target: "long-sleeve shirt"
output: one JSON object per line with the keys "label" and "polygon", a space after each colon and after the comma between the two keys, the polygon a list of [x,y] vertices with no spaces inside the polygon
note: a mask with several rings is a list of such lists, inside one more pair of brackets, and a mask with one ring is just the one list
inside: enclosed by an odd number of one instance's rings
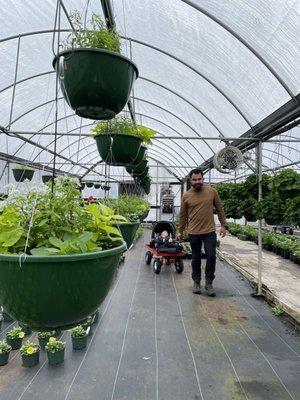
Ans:
{"label": "long-sleeve shirt", "polygon": [[179,233],[183,234],[184,229],[187,228],[189,234],[203,234],[215,231],[215,227],[213,211],[213,205],[215,208],[221,225],[226,225],[226,218],[219,196],[216,190],[208,186],[203,186],[201,190],[197,191],[192,188],[185,192],[182,198],[179,219]]}

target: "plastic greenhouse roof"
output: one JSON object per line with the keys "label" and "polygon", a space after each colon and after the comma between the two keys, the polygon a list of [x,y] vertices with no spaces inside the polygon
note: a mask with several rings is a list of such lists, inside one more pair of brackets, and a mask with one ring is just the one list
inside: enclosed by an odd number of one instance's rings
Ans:
{"label": "plastic greenhouse roof", "polygon": [[[184,177],[190,168],[202,164],[225,145],[209,137],[238,138],[289,102],[294,102],[299,108],[300,68],[299,45],[300,29],[299,2],[292,0],[204,0],[198,1],[176,0],[113,0],[112,4],[117,27],[123,38],[123,54],[131,57],[138,67],[140,75],[135,84],[132,99],[135,109],[137,122],[156,130],[159,136],[186,137],[190,139],[156,139],[149,152],[149,158],[168,166],[177,177]],[[20,138],[0,134],[0,154],[49,165],[53,162],[53,154],[46,150],[53,149],[54,136],[45,133],[53,133],[55,122],[55,75],[52,65],[53,56],[52,46],[56,1],[46,0],[7,0],[0,15],[1,33],[0,42],[2,57],[0,80],[0,125],[14,132],[24,132],[20,136],[31,139],[33,143],[26,143]],[[93,121],[76,116],[59,92],[57,132],[70,135],[60,135],[57,142],[58,168],[74,174],[82,175],[88,172],[86,168],[100,161],[94,139],[83,134],[88,132]],[[271,144],[264,146],[264,162],[266,166],[299,161],[299,143],[278,146]],[[93,11],[103,15],[100,0],[62,0],[68,14],[76,9],[89,15]],[[70,25],[64,13],[61,13],[61,29],[70,30]],[[111,168],[111,174],[129,176],[120,168]],[[299,138],[299,128],[294,128],[288,135]],[[103,164],[93,170],[103,172]],[[208,138],[204,140],[192,140],[202,136]],[[271,155],[278,154],[277,160]]]}

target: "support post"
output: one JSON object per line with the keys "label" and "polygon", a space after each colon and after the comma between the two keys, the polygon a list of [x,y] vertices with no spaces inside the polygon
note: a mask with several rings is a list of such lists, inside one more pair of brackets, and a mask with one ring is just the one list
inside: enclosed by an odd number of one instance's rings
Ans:
{"label": "support post", "polygon": [[[261,217],[258,221],[258,281],[257,296],[261,296],[262,294],[262,220]],[[262,184],[261,186],[262,180],[262,143],[260,140],[257,147],[257,162],[258,184],[258,201],[261,201],[262,197]]]}
{"label": "support post", "polygon": [[156,170],[156,221],[159,221],[160,217],[160,205],[159,201],[158,184],[159,169],[159,165],[157,161]]}

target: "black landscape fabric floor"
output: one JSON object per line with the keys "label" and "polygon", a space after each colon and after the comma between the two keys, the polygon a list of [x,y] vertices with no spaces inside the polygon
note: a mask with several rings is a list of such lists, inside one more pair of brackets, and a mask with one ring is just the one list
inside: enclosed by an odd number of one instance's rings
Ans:
{"label": "black landscape fabric floor", "polygon": [[[49,367],[44,350],[42,351],[39,364],[32,368],[22,368],[19,350],[11,352],[9,364],[0,368],[0,400],[189,400],[236,400],[241,399],[258,400],[300,400],[300,337],[272,313],[269,306],[251,296],[252,290],[247,281],[225,263],[218,261],[214,285],[218,296],[210,299],[206,294],[196,295],[191,292],[192,287],[190,260],[185,260],[185,269],[181,275],[176,273],[174,266],[163,266],[160,275],[154,274],[153,269],[144,262],[144,244],[150,239],[150,231],[145,230],[143,235],[126,255],[125,263],[120,266],[114,284],[100,308],[100,319],[90,336],[87,349],[79,351],[72,350],[69,332],[63,332],[62,340],[66,340],[66,351],[64,364]],[[1,341],[13,324],[4,323],[0,335]],[[34,333],[30,339],[37,339]]]}

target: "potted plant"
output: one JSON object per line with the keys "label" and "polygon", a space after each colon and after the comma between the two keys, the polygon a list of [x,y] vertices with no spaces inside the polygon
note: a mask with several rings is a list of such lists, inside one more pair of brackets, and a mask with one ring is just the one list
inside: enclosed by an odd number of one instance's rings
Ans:
{"label": "potted plant", "polygon": [[6,340],[13,350],[19,349],[21,347],[23,338],[25,337],[25,334],[20,327],[14,327],[13,329],[9,331],[6,335]]}
{"label": "potted plant", "polygon": [[25,336],[30,335],[32,332],[31,328],[28,326],[19,322],[18,324],[19,326],[25,334]]}
{"label": "potted plant", "polygon": [[8,362],[10,352],[12,349],[12,348],[8,343],[4,341],[0,341],[0,366],[6,365]]}
{"label": "potted plant", "polygon": [[101,184],[99,183],[94,183],[94,188],[96,189],[100,189],[101,188]]}
{"label": "potted plant", "polygon": [[38,364],[39,362],[40,347],[38,344],[28,341],[21,347],[20,351],[22,360],[22,365],[25,367],[32,367]]}
{"label": "potted plant", "polygon": [[95,318],[91,315],[90,315],[85,322],[82,323],[83,328],[85,329],[88,335],[91,335],[92,333],[92,326],[94,319]]}
{"label": "potted plant", "polygon": [[56,339],[55,337],[50,337],[48,342],[45,348],[47,353],[48,361],[50,365],[54,365],[62,363],[64,361],[65,343]]}
{"label": "potted plant", "polygon": [[85,183],[86,187],[91,188],[95,185],[94,184],[92,181],[88,181],[86,182]]}
{"label": "potted plant", "polygon": [[17,182],[22,182],[25,180],[27,180],[31,181],[34,174],[34,169],[28,166],[22,165],[14,165],[12,169],[14,177]]}
{"label": "potted plant", "polygon": [[101,186],[102,190],[107,191],[109,191],[111,188],[109,185],[105,184]]}
{"label": "potted plant", "polygon": [[55,335],[53,331],[44,331],[42,332],[38,332],[38,339],[40,347],[40,348],[44,350],[46,345],[49,340],[50,337]]}
{"label": "potted plant", "polygon": [[53,65],[60,79],[61,88],[66,101],[75,112],[81,117],[95,119],[111,119],[124,108],[128,101],[133,84],[138,75],[138,70],[135,64],[129,59],[120,54],[120,36],[114,28],[108,29],[104,20],[98,15],[93,13],[87,29],[79,11],[76,11],[70,14],[70,18],[76,31],[70,34],[62,46],[65,50],[60,52],[54,60]]}
{"label": "potted plant", "polygon": [[81,325],[78,325],[70,330],[71,337],[72,341],[72,345],[74,350],[80,350],[86,347],[87,345],[87,332],[85,328]]}
{"label": "potted plant", "polygon": [[118,117],[110,121],[102,121],[95,124],[91,130],[94,135],[99,153],[103,161],[111,165],[119,165],[123,166],[133,163],[138,155],[142,142],[137,125],[132,121],[125,117]]}
{"label": "potted plant", "polygon": [[[13,193],[9,201],[2,210],[0,218],[0,245],[1,249],[0,260],[0,302],[16,319],[38,331],[55,329],[77,325],[95,310],[104,299],[114,278],[120,257],[126,248],[120,233],[100,212],[96,217],[83,199],[74,180],[59,175],[56,180],[53,196],[51,189],[43,184],[40,193],[36,190],[25,195]],[[27,239],[26,255],[21,256]],[[33,221],[28,239],[27,238],[30,221]],[[32,217],[32,210],[36,211]]]}

